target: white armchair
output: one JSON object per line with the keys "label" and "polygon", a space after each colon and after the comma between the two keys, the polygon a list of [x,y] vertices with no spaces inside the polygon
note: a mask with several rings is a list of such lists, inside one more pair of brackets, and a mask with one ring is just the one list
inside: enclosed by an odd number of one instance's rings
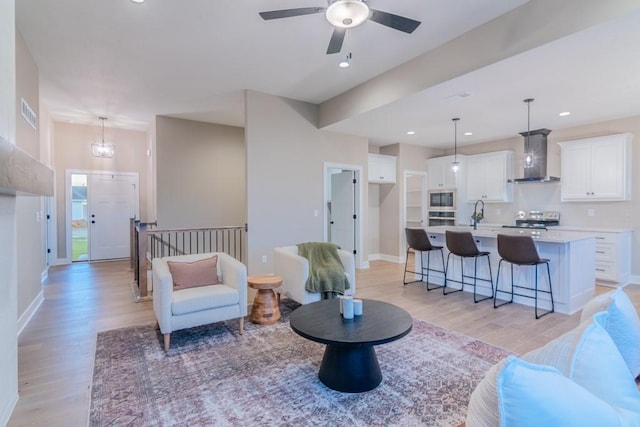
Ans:
{"label": "white armchair", "polygon": [[[153,310],[161,331],[164,336],[164,348],[167,352],[170,347],[170,335],[174,331],[216,322],[238,318],[240,326],[240,334],[243,334],[244,318],[247,314],[247,273],[246,266],[232,257],[224,253],[208,253],[204,254],[177,256],[153,259],[152,263],[153,281]],[[174,290],[172,277],[167,261],[178,262],[195,262],[212,256],[218,254],[217,271],[221,284]]]}
{"label": "white armchair", "polygon": [[[296,301],[302,305],[318,301],[322,298],[320,293],[311,293],[306,291],[305,285],[309,276],[309,263],[307,259],[299,255],[297,246],[292,246],[280,247],[274,249],[274,270],[275,274],[283,278],[283,282],[281,286],[276,289],[278,293]],[[354,255],[346,251],[339,249],[338,254],[345,270],[345,274],[349,280],[350,288],[344,292],[347,296],[355,294],[356,287],[355,268],[355,259]]]}

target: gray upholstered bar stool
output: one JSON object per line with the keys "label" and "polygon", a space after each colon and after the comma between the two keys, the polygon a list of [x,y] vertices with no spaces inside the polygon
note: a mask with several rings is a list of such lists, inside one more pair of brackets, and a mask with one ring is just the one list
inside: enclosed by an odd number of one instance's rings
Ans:
{"label": "gray upholstered bar stool", "polygon": [[[501,258],[498,269],[495,293],[494,296],[494,308],[507,304],[512,303],[514,295],[535,299],[535,317],[538,319],[547,314],[554,312],[554,305],[549,264],[550,260],[546,259],[540,258],[536,248],[532,237],[527,235],[519,235],[515,236],[498,234],[497,239],[498,252]],[[510,292],[511,296],[510,300],[497,304],[498,292],[509,293],[509,291],[498,290],[501,265],[503,261],[511,263],[511,288]],[[514,284],[513,265],[524,266],[534,266],[535,270],[535,282],[534,287],[518,285]],[[549,290],[540,290],[538,287],[538,265],[545,264],[547,268]],[[545,293],[550,295],[551,305],[551,309],[540,315],[538,313],[538,293]],[[534,290],[534,296],[514,292],[515,288]]]}
{"label": "gray upholstered bar stool", "polygon": [[[479,251],[472,235],[470,232],[458,232],[447,230],[445,233],[447,247],[449,251],[447,258],[445,272],[446,270],[443,292],[445,295],[463,290],[465,284],[473,284],[474,303],[493,298],[494,292],[489,252],[483,251]],[[461,281],[449,279],[449,259],[451,255],[460,257]],[[478,280],[491,283],[491,295],[477,300],[476,292]],[[489,273],[489,278],[479,278],[477,275],[477,265],[479,257],[486,257]],[[464,258],[474,258],[474,271],[473,276],[464,275]],[[461,288],[447,293],[447,284],[450,280],[461,284]],[[465,278],[472,278],[474,283],[469,283],[465,282]]]}
{"label": "gray upholstered bar stool", "polygon": [[[405,267],[403,279],[404,285],[411,283],[422,282],[426,273],[426,285],[427,291],[439,288],[444,286],[439,286],[429,287],[429,272],[432,271],[445,274],[443,250],[443,246],[436,246],[432,245],[424,229],[418,228],[405,228],[406,239],[408,247],[407,248]],[[408,271],[408,259],[410,250],[419,251],[421,258],[421,271]],[[430,268],[430,253],[433,251],[440,251],[442,266],[442,270],[439,270]],[[420,274],[420,279],[414,281],[406,282],[406,273]],[[427,264],[424,263],[424,254],[427,253]]]}

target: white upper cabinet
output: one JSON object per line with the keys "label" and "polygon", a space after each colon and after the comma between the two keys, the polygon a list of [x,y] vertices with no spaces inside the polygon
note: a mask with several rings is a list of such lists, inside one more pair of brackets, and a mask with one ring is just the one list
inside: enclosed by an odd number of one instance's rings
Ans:
{"label": "white upper cabinet", "polygon": [[375,154],[369,154],[368,165],[368,183],[396,183],[396,168],[397,158],[394,156]]}
{"label": "white upper cabinet", "polygon": [[[431,190],[450,189],[454,189],[458,187],[457,179],[459,174],[454,173],[452,169],[452,163],[454,160],[454,156],[445,156],[443,157],[432,158],[427,160],[428,184],[428,188]],[[460,168],[461,170],[465,168],[465,156],[461,155],[457,155],[457,160],[460,164]]]}
{"label": "white upper cabinet", "polygon": [[631,133],[626,133],[559,143],[561,150],[561,201],[615,201],[630,200],[631,190],[631,145],[632,137]]}
{"label": "white upper cabinet", "polygon": [[512,199],[512,185],[506,181],[512,177],[513,172],[512,163],[512,151],[500,151],[466,157],[466,189],[467,201],[472,202],[477,200],[481,200],[485,202],[510,202]]}

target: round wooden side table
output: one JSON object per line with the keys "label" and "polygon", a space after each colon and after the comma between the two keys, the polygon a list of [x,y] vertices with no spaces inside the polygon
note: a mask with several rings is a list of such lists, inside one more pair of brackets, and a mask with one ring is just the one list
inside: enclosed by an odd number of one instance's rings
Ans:
{"label": "round wooden side table", "polygon": [[255,297],[249,319],[253,323],[267,325],[275,323],[280,319],[281,315],[278,304],[278,299],[274,290],[282,285],[282,277],[274,275],[261,275],[257,276],[248,276],[248,286],[258,291]]}

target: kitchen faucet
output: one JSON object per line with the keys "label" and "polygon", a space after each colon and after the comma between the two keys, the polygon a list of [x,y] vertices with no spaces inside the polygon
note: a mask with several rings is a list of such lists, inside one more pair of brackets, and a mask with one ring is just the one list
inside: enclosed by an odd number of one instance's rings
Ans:
{"label": "kitchen faucet", "polygon": [[[474,211],[471,217],[473,221],[473,224],[474,230],[477,230],[477,223],[481,221],[484,217],[484,202],[481,200],[477,200],[474,206]],[[479,213],[478,211],[478,206],[479,202],[481,205],[481,209]]]}

